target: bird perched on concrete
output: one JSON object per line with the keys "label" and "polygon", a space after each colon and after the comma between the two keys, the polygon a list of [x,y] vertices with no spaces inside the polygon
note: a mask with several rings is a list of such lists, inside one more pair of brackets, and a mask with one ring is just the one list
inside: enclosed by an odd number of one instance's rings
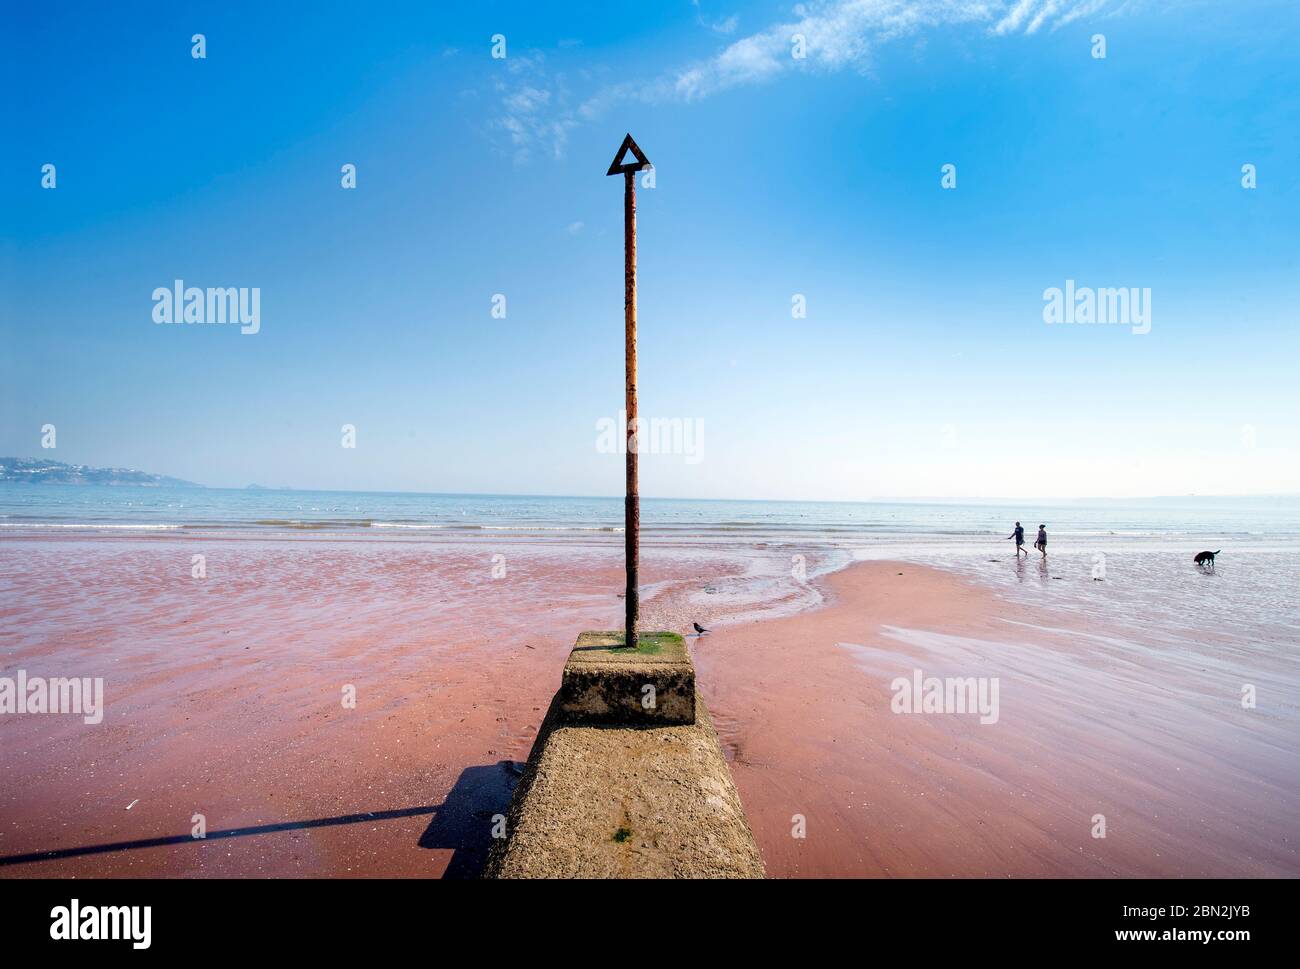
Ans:
{"label": "bird perched on concrete", "polygon": [[709,630],[701,626],[698,622],[694,622],[693,626],[697,634],[703,634],[709,632]]}

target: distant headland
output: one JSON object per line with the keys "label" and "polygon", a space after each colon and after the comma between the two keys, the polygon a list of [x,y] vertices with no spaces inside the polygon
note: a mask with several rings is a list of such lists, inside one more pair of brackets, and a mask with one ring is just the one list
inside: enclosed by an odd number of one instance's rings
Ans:
{"label": "distant headland", "polygon": [[0,482],[35,484],[80,484],[124,486],[203,488],[203,485],[172,477],[126,468],[99,468],[83,465],[71,464],[45,459],[26,459],[14,457],[0,457]]}

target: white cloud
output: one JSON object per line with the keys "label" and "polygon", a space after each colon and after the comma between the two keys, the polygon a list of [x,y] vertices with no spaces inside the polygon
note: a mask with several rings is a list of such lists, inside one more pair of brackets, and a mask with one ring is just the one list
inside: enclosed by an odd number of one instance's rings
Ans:
{"label": "white cloud", "polygon": [[[1004,35],[1021,31],[1030,35],[1049,23],[1054,27],[1103,10],[1111,0],[898,0],[822,0],[794,7],[795,18],[734,41],[712,58],[688,66],[672,74],[671,93],[687,101],[740,85],[765,82],[778,75],[799,70],[867,69],[873,49],[882,44],[929,29],[947,26],[987,25],[993,34]],[[804,37],[807,55],[802,61],[791,56],[794,36]],[[664,87],[661,83],[649,86],[650,100],[657,100]]]}
{"label": "white cloud", "polygon": [[734,14],[718,22],[707,25],[714,32],[725,35],[730,35],[734,33],[738,27],[739,23],[739,17]]}
{"label": "white cloud", "polygon": [[577,124],[567,107],[567,91],[563,74],[548,74],[542,54],[511,55],[506,64],[509,80],[496,82],[502,113],[493,123],[496,128],[505,133],[512,147],[516,163],[523,164],[531,160],[534,151],[541,149],[557,159],[563,156],[569,133]]}
{"label": "white cloud", "polygon": [[1047,20],[1059,12],[1062,4],[1059,0],[1048,0],[1039,9],[1035,11],[1034,16],[1030,23],[1026,29],[1026,33],[1032,34],[1036,32],[1042,25]]}
{"label": "white cloud", "polygon": [[1000,21],[993,28],[994,33],[1001,35],[1018,30],[1034,7],[1038,0],[1017,0],[1013,7],[1007,11]]}
{"label": "white cloud", "polygon": [[1105,8],[1111,5],[1111,0],[1088,0],[1088,2],[1077,3],[1069,10],[1063,13],[1052,25],[1052,31],[1056,30],[1086,16],[1091,16],[1100,12]]}
{"label": "white cloud", "polygon": [[529,114],[535,112],[546,105],[550,99],[550,91],[530,86],[526,86],[520,90],[507,96],[503,102],[512,114]]}
{"label": "white cloud", "polygon": [[[1085,17],[1132,5],[1121,0],[852,0],[815,0],[794,6],[792,19],[730,42],[714,56],[664,72],[651,80],[611,84],[570,106],[561,77],[545,77],[540,55],[510,66],[513,73],[533,79],[503,94],[501,127],[510,134],[519,160],[524,160],[532,148],[543,142],[553,157],[561,157],[568,132],[581,122],[595,120],[616,104],[631,101],[656,102],[698,100],[735,87],[769,82],[789,72],[867,70],[875,47],[930,29],[952,26],[978,26],[993,35],[1035,34],[1046,25],[1053,30]],[[793,37],[802,36],[807,57],[792,57]],[[720,24],[733,31],[737,22],[733,16]]]}

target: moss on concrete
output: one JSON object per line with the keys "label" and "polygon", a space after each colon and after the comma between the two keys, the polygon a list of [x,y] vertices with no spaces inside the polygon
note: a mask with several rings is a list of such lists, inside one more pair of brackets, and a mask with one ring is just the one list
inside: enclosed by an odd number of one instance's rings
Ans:
{"label": "moss on concrete", "polygon": [[596,663],[633,661],[641,659],[651,659],[661,662],[688,662],[688,656],[684,639],[676,633],[664,631],[644,633],[639,634],[636,649],[631,649],[624,646],[625,634],[621,631],[581,632],[570,661]]}
{"label": "moss on concrete", "polygon": [[619,647],[624,638],[622,632],[585,632],[580,635],[563,671],[558,699],[566,722],[614,726],[639,726],[694,722],[696,693],[694,670],[682,637],[670,632],[653,632],[639,636],[640,645],[634,650]]}

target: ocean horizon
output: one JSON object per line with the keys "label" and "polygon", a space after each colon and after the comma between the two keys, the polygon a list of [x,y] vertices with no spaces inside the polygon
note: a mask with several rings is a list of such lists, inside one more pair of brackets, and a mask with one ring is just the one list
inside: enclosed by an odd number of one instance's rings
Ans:
{"label": "ocean horizon", "polygon": [[[0,483],[0,527],[11,529],[166,530],[218,528],[355,531],[364,529],[463,532],[485,531],[578,533],[622,531],[622,497],[274,489]],[[1097,537],[1255,536],[1275,538],[1300,537],[1300,495],[1270,496],[1177,496],[1148,498],[1010,499],[899,499],[852,501],[642,498],[642,522],[649,535],[711,537],[818,537],[832,543],[897,535],[980,536],[1008,529],[1015,519],[1036,527],[1041,518],[1056,536]]]}

